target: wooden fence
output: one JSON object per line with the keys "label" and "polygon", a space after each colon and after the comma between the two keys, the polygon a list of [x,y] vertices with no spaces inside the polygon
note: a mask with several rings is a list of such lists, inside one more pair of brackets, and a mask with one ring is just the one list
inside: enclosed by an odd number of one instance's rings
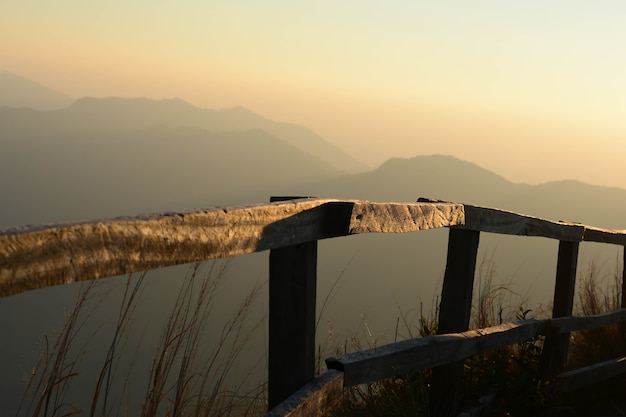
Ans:
{"label": "wooden fence", "polygon": [[[592,317],[571,317],[572,313],[579,242],[588,241],[626,246],[626,231],[608,230],[579,224],[551,221],[495,209],[421,199],[414,203],[384,203],[304,198],[272,198],[272,203],[77,223],[0,230],[0,295],[4,296],[53,285],[124,274],[179,264],[240,255],[270,249],[269,316],[269,416],[314,416],[337,399],[343,387],[433,367],[433,396],[453,404],[459,395],[462,360],[478,353],[545,335],[541,372],[558,376],[562,389],[574,389],[626,371],[626,357],[561,374],[567,355],[569,332],[626,321],[625,299],[622,293],[622,310]],[[441,298],[438,335],[405,341],[327,359],[328,372],[314,378],[317,240],[363,233],[402,233],[449,226],[447,261]],[[552,321],[527,320],[468,332],[477,251],[481,232],[542,237],[559,240],[559,247]]]}

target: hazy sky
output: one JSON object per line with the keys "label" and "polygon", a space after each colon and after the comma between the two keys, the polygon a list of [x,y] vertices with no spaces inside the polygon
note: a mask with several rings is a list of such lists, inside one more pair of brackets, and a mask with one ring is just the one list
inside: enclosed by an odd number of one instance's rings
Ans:
{"label": "hazy sky", "polygon": [[272,119],[306,125],[373,167],[392,156],[409,157],[421,154],[444,153],[472,161],[516,181],[533,183],[572,177],[596,184],[626,186],[623,164],[626,146],[626,1],[527,0],[523,1],[306,1],[183,1],[0,0],[0,68],[39,82],[72,96],[145,96],[155,98],[179,97],[201,107],[220,108],[242,105]]}

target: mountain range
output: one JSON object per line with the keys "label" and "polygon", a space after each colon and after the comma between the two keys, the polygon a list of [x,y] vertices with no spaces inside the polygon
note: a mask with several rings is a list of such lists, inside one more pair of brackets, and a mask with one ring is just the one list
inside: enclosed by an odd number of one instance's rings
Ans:
{"label": "mountain range", "polygon": [[[109,98],[84,98],[76,100],[5,72],[0,79],[0,229],[28,224],[79,220],[269,201],[271,195],[309,196],[380,201],[413,201],[421,197],[495,207],[556,220],[569,220],[607,228],[626,229],[626,189],[600,187],[569,180],[536,185],[514,183],[475,164],[446,155],[426,155],[391,159],[372,170],[305,127],[271,121],[243,107],[221,110],[200,109],[179,99],[164,100]],[[339,334],[356,334],[363,325],[381,338],[392,338],[397,318],[416,317],[421,301],[429,310],[445,267],[447,230],[435,230],[399,235],[361,235],[319,242],[318,293],[322,296],[333,293],[323,318],[335,326],[335,338],[342,341]],[[513,283],[511,293],[532,293],[531,307],[552,301],[558,242],[546,239],[506,237],[481,233],[478,280],[494,273],[500,281]],[[39,340],[49,323],[60,317],[73,292],[55,288],[0,299],[0,315],[17,319],[0,323],[0,334],[9,334],[13,344],[4,344],[0,356],[8,359],[31,351],[33,340]],[[231,303],[246,288],[267,277],[267,257],[257,254],[234,259],[228,281],[233,286],[223,298]],[[152,273],[154,283],[144,304],[150,321],[162,311],[169,295],[176,293],[173,268]],[[601,266],[616,259],[617,246],[582,244],[580,270],[596,258]],[[13,359],[5,360],[8,378],[0,379],[1,391],[17,390],[23,370]],[[13,410],[9,400],[0,399],[0,409]],[[502,309],[518,308],[516,299]],[[342,284],[331,291],[339,277]]]}
{"label": "mountain range", "polygon": [[[623,190],[589,185],[573,181],[556,182],[534,186],[509,182],[501,176],[450,156],[438,155],[391,159],[372,171],[306,127],[272,121],[242,107],[221,110],[201,109],[179,99],[164,100],[109,98],[83,98],[75,100],[21,77],[0,72],[0,91],[12,91],[0,97],[0,191],[8,203],[0,207],[0,228],[22,224],[112,216],[144,212],[266,201],[270,195],[284,194],[394,201],[412,201],[421,196],[498,207],[539,216],[591,223],[603,227],[622,228],[626,225],[619,214],[626,200]],[[50,105],[52,96],[57,98],[55,110],[36,110]]]}
{"label": "mountain range", "polygon": [[[306,128],[271,121],[240,107],[218,111],[197,108],[179,99],[165,100],[106,98],[83,98],[62,109],[45,111],[4,106],[0,110],[0,195],[4,196],[0,210],[0,228],[28,224],[78,220],[268,201],[271,195],[310,196],[378,201],[415,201],[420,197],[494,207],[550,219],[574,221],[607,228],[626,229],[626,190],[591,185],[569,180],[536,185],[514,183],[473,163],[444,155],[425,155],[408,158],[393,158],[373,170],[363,171],[363,166],[342,152],[332,154],[335,147]],[[435,276],[443,269],[445,233],[420,234],[401,237],[383,236],[374,242],[386,242],[380,248],[367,237],[337,239],[324,243],[324,247],[336,247],[326,255],[329,264],[336,270],[356,253],[371,254],[352,267],[352,274],[367,276],[378,269],[380,274],[388,274],[377,260],[382,255],[393,260],[393,275],[407,276],[421,269],[424,276]],[[505,275],[525,274],[524,282],[541,281],[536,287],[548,291],[553,279],[554,250],[556,242],[538,239],[530,246],[526,240],[484,234],[483,258],[497,249],[500,264],[510,269]],[[427,254],[428,262],[417,265],[414,257],[406,257],[407,247]],[[592,247],[581,266],[597,253]],[[530,267],[530,271],[518,271],[522,262]],[[370,252],[377,247],[378,256]]]}
{"label": "mountain range", "polygon": [[0,106],[25,107],[40,110],[52,110],[66,107],[72,103],[74,99],[60,92],[51,89],[29,79],[7,72],[0,72]]}

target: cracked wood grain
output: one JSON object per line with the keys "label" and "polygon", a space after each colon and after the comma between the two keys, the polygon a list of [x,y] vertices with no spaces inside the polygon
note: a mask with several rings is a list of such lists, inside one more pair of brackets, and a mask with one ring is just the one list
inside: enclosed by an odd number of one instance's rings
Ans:
{"label": "cracked wood grain", "polygon": [[440,204],[435,207],[420,203],[376,203],[319,199],[303,199],[275,203],[113,219],[79,223],[17,228],[0,231],[0,295],[4,296],[38,288],[84,280],[125,274],[179,264],[235,256],[327,238],[367,232],[403,232],[462,224],[463,220],[463,206],[459,204]]}

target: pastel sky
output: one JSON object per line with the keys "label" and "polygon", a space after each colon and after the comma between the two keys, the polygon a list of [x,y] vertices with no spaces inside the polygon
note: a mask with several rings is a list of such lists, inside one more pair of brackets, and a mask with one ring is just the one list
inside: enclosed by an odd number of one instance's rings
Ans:
{"label": "pastel sky", "polygon": [[472,161],[514,181],[534,183],[570,178],[602,185],[626,187],[624,160],[626,145],[626,4],[623,0],[429,1],[313,1],[111,0],[99,2],[79,0],[0,0],[0,69],[26,77],[74,97],[107,96],[166,98],[179,97],[201,107],[222,108],[243,105],[271,119],[306,125],[373,167],[390,157],[410,157],[421,154],[444,153]]}

